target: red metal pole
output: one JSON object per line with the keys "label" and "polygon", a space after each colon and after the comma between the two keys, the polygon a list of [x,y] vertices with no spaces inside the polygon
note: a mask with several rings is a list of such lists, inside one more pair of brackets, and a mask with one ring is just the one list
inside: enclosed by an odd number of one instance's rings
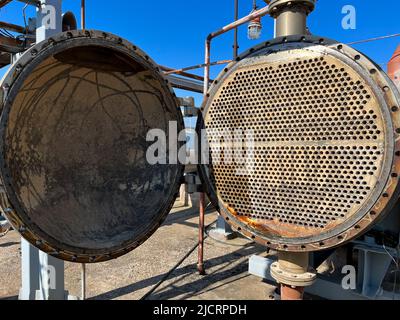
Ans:
{"label": "red metal pole", "polygon": [[200,197],[199,202],[199,224],[198,253],[198,271],[200,275],[205,275],[204,260],[204,235],[205,213],[205,196],[204,192],[200,192],[199,197]]}

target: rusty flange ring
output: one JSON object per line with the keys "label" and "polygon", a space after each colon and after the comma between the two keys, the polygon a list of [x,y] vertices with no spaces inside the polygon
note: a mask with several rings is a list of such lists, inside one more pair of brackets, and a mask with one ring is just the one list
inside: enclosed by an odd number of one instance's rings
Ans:
{"label": "rusty flange ring", "polygon": [[147,142],[146,135],[150,129],[164,129],[167,133],[169,121],[176,121],[178,131],[184,128],[183,120],[173,91],[155,63],[147,54],[126,40],[106,32],[85,30],[61,33],[30,48],[9,70],[2,83],[4,93],[0,129],[1,176],[6,195],[1,197],[1,205],[9,221],[32,245],[57,258],[74,262],[91,263],[114,259],[136,248],[150,237],[163,222],[170,210],[178,193],[184,168],[181,164],[151,166],[146,159],[146,150],[151,143]]}
{"label": "rusty flange ring", "polygon": [[[332,57],[345,62],[349,70],[360,77],[374,93],[381,109],[386,134],[385,147],[386,156],[382,163],[381,175],[376,185],[376,192],[352,218],[347,220],[337,228],[333,228],[328,232],[324,232],[322,224],[317,227],[322,228],[320,232],[316,231],[311,235],[305,236],[301,234],[300,227],[297,237],[293,228],[292,237],[269,233],[268,228],[261,226],[257,220],[253,218],[249,208],[244,216],[234,205],[240,204],[241,199],[233,200],[232,196],[229,203],[223,200],[215,188],[215,179],[211,177],[208,165],[200,165],[199,170],[206,189],[207,194],[220,213],[233,228],[248,237],[265,246],[281,251],[304,252],[323,250],[341,245],[365,233],[387,214],[398,200],[399,190],[398,178],[400,173],[400,94],[386,74],[377,65],[364,55],[344,44],[321,37],[311,36],[292,36],[274,39],[252,48],[243,54],[234,62],[227,66],[215,81],[202,106],[203,118],[198,120],[197,129],[199,133],[205,126],[204,120],[207,116],[212,102],[228,83],[236,84],[233,78],[238,72],[241,86],[249,85],[248,92],[256,92],[261,89],[261,81],[251,88],[252,83],[251,79],[242,79],[248,70],[264,70],[263,57],[271,56],[271,66],[274,60],[274,54],[288,51],[288,55],[296,50],[304,49],[303,54],[306,55],[308,50],[323,52],[322,57]],[[230,127],[233,115],[225,114],[221,119],[222,123]],[[232,194],[240,192],[239,181],[235,181],[235,187],[229,186]],[[228,100],[235,96],[230,87],[226,94]],[[293,216],[282,219],[296,220]],[[276,74],[276,69],[271,68],[271,72]],[[219,180],[220,186],[224,185],[223,180]],[[262,197],[266,194],[260,193],[257,197]],[[244,201],[249,195],[242,195]],[[292,196],[296,197],[297,193],[293,191]],[[282,201],[273,198],[269,201]],[[267,219],[272,219],[273,213]],[[263,214],[258,211],[257,216]],[[240,121],[245,117],[241,116]]]}

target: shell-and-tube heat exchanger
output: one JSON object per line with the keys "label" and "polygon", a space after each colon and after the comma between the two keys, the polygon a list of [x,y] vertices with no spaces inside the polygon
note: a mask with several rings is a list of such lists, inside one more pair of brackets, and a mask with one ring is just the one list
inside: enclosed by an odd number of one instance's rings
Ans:
{"label": "shell-and-tube heat exchanger", "polygon": [[183,164],[153,165],[146,160],[147,149],[153,142],[146,141],[146,135],[152,128],[167,131],[172,120],[179,131],[185,127],[175,94],[155,63],[140,49],[122,38],[105,32],[75,30],[58,34],[29,48],[9,70],[2,82],[3,100],[0,129],[1,177],[3,193],[1,206],[10,223],[27,240],[42,251],[63,260],[84,263],[94,263],[116,258],[130,251],[142,243],[160,226],[172,207],[180,186],[184,168]]}
{"label": "shell-and-tube heat exchanger", "polygon": [[[321,37],[309,35],[306,25],[307,16],[315,8],[314,0],[272,0],[268,11],[276,20],[276,38],[250,49],[225,68],[207,93],[197,127],[198,131],[205,129],[210,161],[199,165],[199,172],[207,195],[219,212],[233,228],[259,243],[279,252],[279,259],[271,268],[272,276],[281,283],[283,296],[290,298],[300,298],[304,287],[315,282],[316,273],[309,265],[309,253],[337,247],[361,236],[391,214],[399,196],[400,152],[400,94],[386,74],[366,56],[344,44]],[[184,172],[184,164],[149,164],[146,153],[151,143],[145,137],[152,128],[169,133],[169,123],[174,122],[179,133],[185,126],[176,96],[158,66],[146,53],[120,37],[100,31],[72,30],[51,37],[30,47],[11,67],[2,81],[2,105],[0,123],[0,150],[1,206],[10,223],[32,245],[57,258],[78,263],[95,263],[117,258],[140,245],[160,226],[174,203]],[[234,148],[226,152],[225,147],[229,142],[223,132],[247,131],[246,140],[233,140]],[[239,162],[226,162],[238,148],[243,156]],[[184,144],[167,135],[167,140],[179,147]]]}
{"label": "shell-and-tube heat exchanger", "polygon": [[[307,15],[314,9],[315,0],[276,0],[270,2],[270,13],[276,20],[276,38],[250,49],[223,70],[209,91],[202,107],[202,115],[197,130],[206,129],[210,163],[199,167],[207,195],[228,223],[237,231],[265,246],[277,250],[279,259],[271,268],[272,277],[282,284],[283,298],[300,298],[304,288],[314,282],[317,273],[308,264],[308,253],[337,247],[361,236],[389,214],[399,198],[400,155],[400,95],[393,83],[380,67],[363,54],[342,43],[308,34],[306,26]],[[225,132],[251,132],[242,141],[226,139]],[[236,161],[235,152],[240,152],[246,161]]]}

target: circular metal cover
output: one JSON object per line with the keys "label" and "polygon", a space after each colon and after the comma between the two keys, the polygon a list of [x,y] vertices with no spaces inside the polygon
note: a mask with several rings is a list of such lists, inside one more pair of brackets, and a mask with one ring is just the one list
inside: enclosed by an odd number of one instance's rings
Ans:
{"label": "circular metal cover", "polygon": [[[342,44],[320,38],[294,36],[265,43],[248,51],[225,69],[216,81],[203,106],[203,117],[198,124],[198,130],[206,128],[210,165],[200,165],[201,175],[211,200],[225,218],[235,229],[269,247],[285,251],[314,251],[334,247],[362,234],[384,216],[398,198],[398,174],[400,174],[399,118],[399,93],[381,69],[362,54]],[[237,133],[242,133],[241,139],[237,138]]]}
{"label": "circular metal cover", "polygon": [[115,258],[130,251],[145,241],[162,223],[174,202],[183,172],[183,165],[150,165],[146,159],[146,151],[151,142],[146,141],[146,136],[150,129],[160,129],[167,133],[170,120],[178,123],[178,130],[183,129],[183,121],[172,91],[160,73],[156,64],[141,50],[119,37],[99,31],[71,31],[56,36],[31,48],[12,66],[2,83],[5,94],[0,126],[1,154],[0,158],[1,176],[6,194],[2,201],[3,210],[14,227],[32,244],[42,250],[61,259],[78,262],[98,262]]}

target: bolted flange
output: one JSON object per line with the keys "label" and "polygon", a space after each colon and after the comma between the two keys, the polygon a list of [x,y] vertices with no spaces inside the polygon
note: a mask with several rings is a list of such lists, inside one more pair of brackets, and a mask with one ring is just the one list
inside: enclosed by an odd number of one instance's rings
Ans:
{"label": "bolted flange", "polygon": [[288,271],[283,268],[282,267],[279,262],[274,262],[271,266],[271,275],[278,283],[294,287],[305,287],[310,286],[314,284],[317,278],[317,274],[315,270],[310,267],[307,272],[298,274]]}
{"label": "bolted flange", "polygon": [[272,0],[269,5],[270,9],[270,13],[272,17],[276,18],[277,14],[278,16],[282,10],[288,8],[295,7],[300,8],[298,7],[304,8],[304,9],[308,15],[310,13],[314,10],[316,1],[314,0]]}

